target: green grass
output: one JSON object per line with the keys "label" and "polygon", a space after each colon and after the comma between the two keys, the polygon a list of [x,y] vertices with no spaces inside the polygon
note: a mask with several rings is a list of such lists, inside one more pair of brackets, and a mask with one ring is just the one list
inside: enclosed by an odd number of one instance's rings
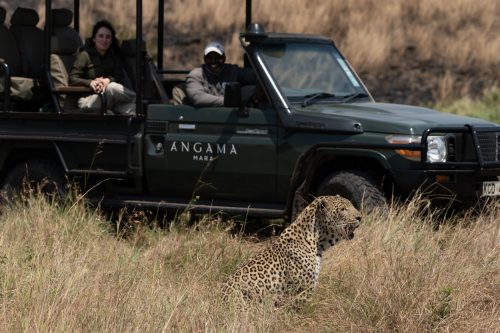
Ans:
{"label": "green grass", "polygon": [[481,99],[473,100],[469,98],[465,98],[449,102],[444,102],[436,104],[434,108],[441,111],[459,115],[469,116],[483,119],[500,124],[500,88],[497,87],[486,90]]}

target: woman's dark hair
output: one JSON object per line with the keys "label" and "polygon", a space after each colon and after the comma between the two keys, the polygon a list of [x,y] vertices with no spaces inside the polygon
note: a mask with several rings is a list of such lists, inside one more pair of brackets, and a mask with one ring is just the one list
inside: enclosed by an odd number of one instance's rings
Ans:
{"label": "woman's dark hair", "polygon": [[112,37],[112,42],[109,50],[113,50],[115,52],[119,51],[119,45],[118,40],[116,37],[116,32],[114,28],[110,22],[106,20],[99,20],[94,26],[92,30],[92,36],[90,42],[90,46],[95,46],[94,38],[95,38],[97,33],[100,28],[104,27],[111,31]]}

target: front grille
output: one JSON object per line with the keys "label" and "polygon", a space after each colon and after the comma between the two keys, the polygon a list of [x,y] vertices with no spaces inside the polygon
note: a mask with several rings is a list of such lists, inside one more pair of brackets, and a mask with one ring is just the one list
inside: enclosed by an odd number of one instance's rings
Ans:
{"label": "front grille", "polygon": [[167,133],[168,126],[168,122],[164,121],[154,121],[148,120],[146,123],[146,131],[149,133]]}
{"label": "front grille", "polygon": [[484,133],[479,132],[477,135],[478,142],[481,155],[484,162],[496,162],[500,161],[500,132],[482,132]]}

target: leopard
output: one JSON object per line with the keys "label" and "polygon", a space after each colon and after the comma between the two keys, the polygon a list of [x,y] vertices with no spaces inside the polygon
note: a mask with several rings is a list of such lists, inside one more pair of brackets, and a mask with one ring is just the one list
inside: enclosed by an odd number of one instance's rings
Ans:
{"label": "leopard", "polygon": [[315,198],[279,236],[266,248],[252,257],[245,263],[237,268],[235,272],[222,284],[222,296],[224,300],[235,299],[240,302],[271,300],[275,306],[279,307],[288,304],[299,308],[312,296],[318,281],[323,252],[343,240],[348,240],[354,238],[354,232],[361,222],[361,214],[347,198],[336,196],[322,196]]}

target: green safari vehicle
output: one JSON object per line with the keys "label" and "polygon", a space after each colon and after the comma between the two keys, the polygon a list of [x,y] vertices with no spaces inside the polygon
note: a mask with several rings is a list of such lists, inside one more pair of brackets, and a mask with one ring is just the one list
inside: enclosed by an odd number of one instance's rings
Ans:
{"label": "green safari vehicle", "polygon": [[[299,34],[270,33],[251,20],[251,0],[246,1],[248,29],[240,34],[245,66],[253,69],[257,78],[255,85],[245,86],[229,82],[226,86],[224,107],[196,108],[187,104],[172,104],[172,89],[178,89],[184,81],[176,76],[188,71],[163,68],[164,1],[158,1],[158,59],[151,59],[142,44],[142,0],[137,0],[136,39],[127,42],[132,50],[124,61],[135,77],[133,88],[137,95],[136,116],[111,115],[105,110],[92,113],[65,106],[61,101],[61,94],[71,94],[72,87],[57,87],[49,60],[56,52],[54,45],[59,43],[51,0],[46,0],[43,58],[43,76],[38,78],[46,92],[40,100],[22,101],[4,90],[0,115],[0,180],[5,193],[20,188],[24,180],[39,182],[46,178],[61,191],[66,180],[76,179],[86,186],[87,198],[104,206],[130,206],[154,209],[182,209],[187,207],[196,212],[224,212],[232,214],[290,219],[317,195],[339,194],[348,198],[359,208],[371,210],[394,197],[406,198],[418,191],[431,198],[466,205],[485,197],[500,197],[500,125],[488,121],[442,113],[428,108],[375,102],[353,69],[332,41],[325,37]],[[80,1],[76,0],[72,9],[74,25],[65,27],[78,32]],[[0,80],[9,81],[8,63],[4,62]]]}

